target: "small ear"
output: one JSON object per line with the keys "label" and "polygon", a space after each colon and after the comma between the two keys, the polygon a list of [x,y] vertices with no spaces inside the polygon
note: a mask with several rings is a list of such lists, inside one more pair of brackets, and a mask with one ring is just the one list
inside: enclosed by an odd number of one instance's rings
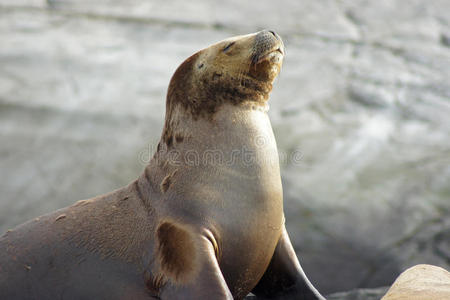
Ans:
{"label": "small ear", "polygon": [[194,278],[195,273],[198,269],[196,265],[197,257],[196,245],[192,235],[187,229],[182,227],[181,225],[170,222],[164,222],[157,228],[158,252],[158,256],[162,272],[166,277],[171,279],[175,283],[187,283],[190,278]]}

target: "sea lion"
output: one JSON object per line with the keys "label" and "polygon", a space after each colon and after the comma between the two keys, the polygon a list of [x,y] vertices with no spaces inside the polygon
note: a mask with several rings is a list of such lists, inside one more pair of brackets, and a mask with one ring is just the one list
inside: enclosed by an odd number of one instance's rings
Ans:
{"label": "sea lion", "polygon": [[306,277],[297,259],[284,225],[282,191],[276,143],[267,113],[267,101],[274,80],[280,71],[284,55],[284,47],[281,38],[273,32],[265,30],[256,33],[227,39],[200,51],[185,60],[174,73],[168,88],[164,129],[156,152],[141,176],[126,187],[88,200],[82,200],[71,206],[32,220],[8,232],[0,238],[0,299],[243,299],[250,291],[260,298],[281,299],[323,299]]}

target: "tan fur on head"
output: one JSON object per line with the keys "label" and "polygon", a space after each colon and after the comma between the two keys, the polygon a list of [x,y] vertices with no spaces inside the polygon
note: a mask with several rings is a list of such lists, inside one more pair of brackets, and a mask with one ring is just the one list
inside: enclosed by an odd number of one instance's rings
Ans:
{"label": "tan fur on head", "polygon": [[191,233],[186,229],[177,224],[170,222],[164,222],[157,228],[158,256],[162,273],[168,278],[175,282],[181,284],[186,283],[190,278],[194,278],[193,274],[197,271],[198,266],[196,264],[197,256],[196,245]]}
{"label": "tan fur on head", "polygon": [[177,117],[175,113],[181,105],[184,115],[189,115],[195,120],[199,118],[211,119],[220,106],[225,103],[236,105],[249,102],[264,105],[272,88],[272,82],[280,72],[284,53],[284,46],[281,40],[275,33],[268,31],[262,31],[257,33],[234,37],[217,43],[196,53],[184,61],[175,72],[169,85],[167,96],[166,117],[163,139],[170,149],[175,131]]}

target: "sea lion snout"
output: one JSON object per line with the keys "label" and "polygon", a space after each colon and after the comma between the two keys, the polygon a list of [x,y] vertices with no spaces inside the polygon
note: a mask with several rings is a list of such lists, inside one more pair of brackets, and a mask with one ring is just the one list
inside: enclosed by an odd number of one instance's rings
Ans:
{"label": "sea lion snout", "polygon": [[249,71],[249,76],[259,81],[272,82],[279,73],[284,59],[285,50],[283,42],[280,36],[273,31],[264,30],[255,34],[252,48],[252,52]]}
{"label": "sea lion snout", "polygon": [[252,64],[256,64],[263,60],[268,55],[274,53],[271,57],[277,57],[277,60],[272,60],[272,62],[280,62],[284,55],[285,51],[283,42],[280,36],[273,31],[269,30],[264,30],[257,33],[254,39],[253,49]]}

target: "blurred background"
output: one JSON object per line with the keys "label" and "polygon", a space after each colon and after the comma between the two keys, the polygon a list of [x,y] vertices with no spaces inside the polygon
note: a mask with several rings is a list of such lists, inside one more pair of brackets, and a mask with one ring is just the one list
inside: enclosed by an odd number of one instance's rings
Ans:
{"label": "blurred background", "polygon": [[203,0],[181,1],[95,0],[0,0],[0,232],[41,214],[126,185],[141,173],[159,139],[165,111],[165,95],[169,80],[177,66],[194,52],[224,38],[267,28],[276,31],[284,40],[287,52],[282,72],[275,83],[270,102],[270,115],[280,151],[284,157],[301,152],[301,160],[282,160],[282,168],[287,226],[299,258],[311,280],[323,294],[355,288],[387,286],[405,269],[418,263],[430,263],[450,270],[450,0],[378,0],[303,0],[217,1]]}

